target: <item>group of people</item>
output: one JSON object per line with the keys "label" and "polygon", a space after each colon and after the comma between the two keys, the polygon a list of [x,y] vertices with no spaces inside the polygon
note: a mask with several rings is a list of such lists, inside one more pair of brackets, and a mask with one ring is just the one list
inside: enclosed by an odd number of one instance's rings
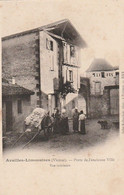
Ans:
{"label": "group of people", "polygon": [[53,133],[55,133],[68,134],[69,132],[68,115],[67,117],[66,109],[64,107],[62,110],[60,115],[60,112],[58,108],[55,108],[54,111],[53,115],[52,113],[53,121],[54,121],[53,124]]}
{"label": "group of people", "polygon": [[[53,123],[53,133],[57,134],[58,133],[63,134],[67,134],[69,133],[69,129],[68,116],[66,110],[66,108],[63,108],[61,112],[61,114],[58,108],[55,108],[54,111],[53,115],[52,113]],[[73,119],[73,129],[74,133],[79,132],[77,133],[86,134],[85,127],[85,117],[86,119],[84,112],[83,114],[83,110],[79,112],[77,108],[76,108],[72,111]]]}
{"label": "group of people", "polygon": [[73,130],[75,134],[77,132],[81,134],[86,134],[85,127],[85,121],[86,117],[84,113],[83,114],[83,110],[82,109],[79,113],[77,108],[76,107],[73,112]]}

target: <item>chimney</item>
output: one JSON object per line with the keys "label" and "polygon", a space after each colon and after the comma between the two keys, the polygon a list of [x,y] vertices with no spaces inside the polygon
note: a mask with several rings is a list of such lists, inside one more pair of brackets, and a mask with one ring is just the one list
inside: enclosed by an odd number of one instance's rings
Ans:
{"label": "chimney", "polygon": [[15,77],[12,77],[12,84],[15,84]]}

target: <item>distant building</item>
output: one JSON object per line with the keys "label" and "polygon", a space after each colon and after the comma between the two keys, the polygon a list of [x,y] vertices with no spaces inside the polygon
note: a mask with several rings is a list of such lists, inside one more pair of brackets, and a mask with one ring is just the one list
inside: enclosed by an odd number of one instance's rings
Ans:
{"label": "distant building", "polygon": [[[80,87],[80,79],[79,75],[78,70],[80,66],[80,50],[87,45],[85,42],[72,24],[69,20],[66,19],[61,21],[37,28],[13,35],[7,36],[2,39],[2,73],[4,78],[10,79],[14,76],[17,83],[18,84],[26,88],[35,92],[31,99],[31,107],[34,108],[38,105],[43,108],[50,111],[51,114],[56,106],[60,108],[67,104],[71,101],[78,95],[78,91]],[[75,94],[69,94],[66,96],[66,100],[61,97],[61,91],[63,86],[68,80],[73,86],[76,92]]]}
{"label": "distant building", "polygon": [[86,72],[86,77],[89,78],[90,86],[89,101],[89,105],[88,113],[89,117],[93,118],[95,117],[99,117],[107,115],[119,115],[119,71],[118,67],[114,67],[109,64],[106,60],[102,59],[94,59],[94,60]]}
{"label": "distant building", "polygon": [[86,73],[86,78],[87,76],[90,80],[90,94],[93,95],[103,95],[103,91],[105,86],[118,85],[119,83],[119,74],[118,67],[114,67],[109,64],[106,60],[102,59],[94,59],[94,60],[90,66],[87,70]]}
{"label": "distant building", "polygon": [[25,119],[32,110],[31,109],[31,105],[30,107],[31,101],[30,96],[34,94],[35,93],[31,91],[20,86],[16,84],[9,83],[6,79],[3,79],[2,86],[2,119],[3,133],[6,133],[12,131],[16,131],[21,132],[23,131],[23,127],[24,121]]}

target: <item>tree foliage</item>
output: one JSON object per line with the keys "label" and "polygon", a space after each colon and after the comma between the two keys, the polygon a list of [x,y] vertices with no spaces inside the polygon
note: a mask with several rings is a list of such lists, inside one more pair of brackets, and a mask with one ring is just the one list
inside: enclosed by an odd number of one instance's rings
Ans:
{"label": "tree foliage", "polygon": [[75,93],[76,91],[74,88],[72,83],[68,81],[65,81],[67,82],[63,84],[61,91],[61,95],[64,99],[68,93]]}

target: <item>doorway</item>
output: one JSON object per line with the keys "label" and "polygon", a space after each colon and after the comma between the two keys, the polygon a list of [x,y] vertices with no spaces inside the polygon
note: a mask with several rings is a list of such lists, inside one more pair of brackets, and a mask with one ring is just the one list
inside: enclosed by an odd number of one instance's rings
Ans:
{"label": "doorway", "polygon": [[6,101],[6,132],[12,131],[12,101]]}
{"label": "doorway", "polygon": [[85,115],[86,113],[87,115],[86,106],[86,101],[84,97],[80,94],[78,96],[78,109],[79,111],[83,110]]}
{"label": "doorway", "polygon": [[119,113],[119,89],[111,89],[110,92],[110,111],[111,115],[118,115]]}

